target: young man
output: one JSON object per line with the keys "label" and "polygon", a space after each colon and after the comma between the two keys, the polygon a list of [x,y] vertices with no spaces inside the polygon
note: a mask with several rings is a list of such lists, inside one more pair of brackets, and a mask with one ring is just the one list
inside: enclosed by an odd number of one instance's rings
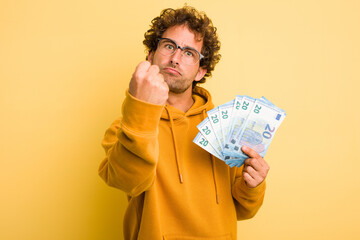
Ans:
{"label": "young man", "polygon": [[100,165],[99,174],[108,185],[121,189],[128,195],[129,203],[124,219],[124,239],[135,239],[211,239],[215,240],[236,239],[237,220],[247,219],[254,216],[262,204],[265,190],[265,178],[269,169],[268,165],[254,150],[247,148],[242,149],[249,157],[242,168],[231,168],[202,149],[192,142],[198,131],[196,127],[206,116],[206,112],[214,107],[209,92],[195,84],[205,81],[205,77],[211,76],[211,72],[220,58],[218,51],[220,47],[215,28],[205,14],[201,13],[190,7],[186,6],[177,10],[169,9],[163,10],[160,16],[153,20],[151,29],[146,32],[144,43],[149,51],[146,61],[139,63],[133,75],[122,108],[122,117],[116,120],[106,132],[103,143],[107,156]]}

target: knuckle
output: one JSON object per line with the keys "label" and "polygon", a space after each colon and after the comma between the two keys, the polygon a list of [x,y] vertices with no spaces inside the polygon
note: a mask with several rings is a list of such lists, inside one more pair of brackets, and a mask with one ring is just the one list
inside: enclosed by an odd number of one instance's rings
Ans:
{"label": "knuckle", "polygon": [[136,72],[143,71],[143,67],[144,68],[147,66],[143,63],[145,62],[141,62],[136,66],[135,71]]}
{"label": "knuckle", "polygon": [[155,80],[154,82],[153,78],[151,78],[147,81],[150,81],[148,83],[151,88],[155,89],[159,89],[159,85]]}
{"label": "knuckle", "polygon": [[148,61],[143,61],[139,63],[138,67],[142,69],[142,68],[146,69],[150,67],[151,63]]}
{"label": "knuckle", "polygon": [[148,61],[144,61],[142,62],[141,62],[137,65],[135,70],[134,73],[135,74],[144,75],[144,72],[145,74],[147,70],[150,66],[150,63]]}
{"label": "knuckle", "polygon": [[249,165],[254,165],[256,163],[256,159],[252,158],[250,158],[249,161]]}
{"label": "knuckle", "polygon": [[133,79],[137,82],[140,82],[144,77],[144,76],[143,72],[139,71],[135,71],[133,75]]}
{"label": "knuckle", "polygon": [[155,65],[151,65],[149,68],[149,71],[158,72],[160,71],[159,66]]}

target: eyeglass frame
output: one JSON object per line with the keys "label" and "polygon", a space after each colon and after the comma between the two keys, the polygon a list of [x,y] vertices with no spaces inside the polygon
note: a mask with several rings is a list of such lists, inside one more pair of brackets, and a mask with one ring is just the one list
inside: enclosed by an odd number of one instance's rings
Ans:
{"label": "eyeglass frame", "polygon": [[[158,40],[158,44],[157,47],[158,47],[161,40],[168,40],[174,43],[176,47],[176,48],[172,54],[171,54],[167,56],[171,56],[177,51],[175,50],[180,49],[181,51],[181,56],[183,53],[184,49],[190,49],[196,51],[199,55],[199,60],[195,63],[190,65],[195,65],[203,59],[204,57],[199,51],[194,48],[185,46],[186,47],[182,47],[177,44],[177,42],[172,39],[168,38],[164,38],[158,37],[157,40]],[[187,65],[189,65],[188,63]]]}

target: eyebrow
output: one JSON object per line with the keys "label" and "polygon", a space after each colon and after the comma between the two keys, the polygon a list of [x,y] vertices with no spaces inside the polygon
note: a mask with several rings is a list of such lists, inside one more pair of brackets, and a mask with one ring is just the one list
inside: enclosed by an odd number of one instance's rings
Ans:
{"label": "eyebrow", "polygon": [[[183,47],[184,49],[184,47],[192,49],[200,52],[200,51],[191,46],[187,45],[183,45],[180,47]],[[176,41],[170,38],[168,38],[164,37],[164,39],[170,40],[174,42],[179,46],[180,46]]]}

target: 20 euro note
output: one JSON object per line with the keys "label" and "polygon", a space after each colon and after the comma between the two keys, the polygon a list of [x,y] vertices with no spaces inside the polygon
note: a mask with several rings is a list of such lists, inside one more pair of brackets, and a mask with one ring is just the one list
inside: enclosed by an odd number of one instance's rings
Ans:
{"label": "20 euro note", "polygon": [[215,132],[212,126],[209,118],[207,116],[201,123],[197,125],[198,130],[202,133],[203,136],[213,148],[216,151],[217,155],[222,156],[222,149],[220,144],[216,137]]}
{"label": "20 euro note", "polygon": [[237,137],[242,131],[244,127],[244,124],[251,111],[252,108],[255,102],[255,99],[251,97],[247,96],[243,96],[241,99],[240,104],[235,111],[236,115],[234,115],[234,118],[232,122],[231,130],[228,134],[228,136],[225,142],[225,146],[223,150],[223,155],[226,156],[234,156],[233,152],[239,144],[239,139],[237,139]]}
{"label": "20 euro note", "polygon": [[207,113],[210,123],[211,124],[214,131],[216,137],[220,145],[222,152],[222,146],[224,145],[224,141],[225,141],[223,136],[221,123],[220,120],[221,117],[219,111],[219,107],[217,107],[213,109],[208,111]]}
{"label": "20 euro note", "polygon": [[[231,126],[232,120],[231,122],[232,116],[233,108],[235,101],[235,99],[217,107],[219,108],[221,127],[222,135],[226,137],[228,136]],[[222,143],[222,151],[225,144],[225,139]]]}
{"label": "20 euro note", "polygon": [[199,132],[193,141],[194,143],[202,148],[206,151],[223,161],[228,165],[231,167],[237,166],[239,167],[243,164],[239,164],[242,160],[239,158],[233,157],[229,157],[226,161],[223,156],[218,154],[216,150],[213,148],[211,144],[209,144],[209,143],[201,132]]}
{"label": "20 euro note", "polygon": [[243,127],[241,132],[235,137],[237,144],[228,152],[228,156],[235,157],[241,159],[238,161],[243,161],[249,157],[241,151],[241,147],[245,145],[251,148],[257,152],[262,157],[264,157],[273,138],[278,128],[286,116],[285,112],[281,109],[272,104],[267,103],[264,99],[257,99],[254,104],[249,115],[246,120]]}
{"label": "20 euro note", "polygon": [[218,158],[222,160],[224,160],[222,156],[217,153],[219,152],[217,152],[203,135],[201,132],[199,132],[193,141],[196,144],[211,154]]}
{"label": "20 euro note", "polygon": [[243,96],[239,95],[238,94],[234,100],[234,102],[232,110],[232,114],[229,126],[228,131],[227,139],[224,140],[227,141],[230,135],[233,131],[234,126],[234,122],[238,115],[238,113],[240,110],[241,103]]}
{"label": "20 euro note", "polygon": [[221,148],[222,153],[223,149],[225,142],[225,138],[227,135],[229,131],[231,119],[231,115],[234,103],[234,100],[232,100],[211,110],[207,112],[210,124],[211,124],[214,131],[216,137]]}

